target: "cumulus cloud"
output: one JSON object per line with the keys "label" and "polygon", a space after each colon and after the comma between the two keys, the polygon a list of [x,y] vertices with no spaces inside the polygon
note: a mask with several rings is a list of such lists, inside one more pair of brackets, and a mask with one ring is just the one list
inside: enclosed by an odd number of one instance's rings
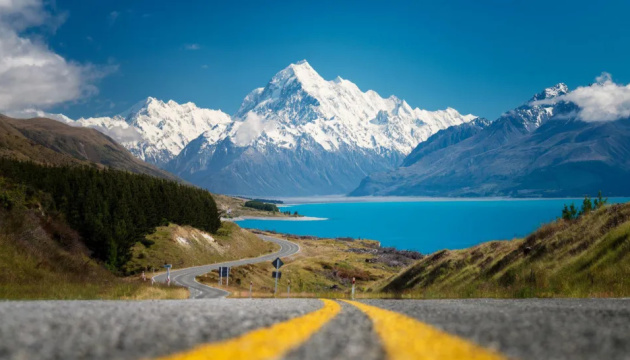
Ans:
{"label": "cumulus cloud", "polygon": [[612,121],[625,118],[630,118],[630,84],[626,85],[614,83],[610,74],[605,72],[596,78],[596,83],[589,86],[580,87],[564,95],[551,99],[539,101],[536,103],[545,104],[551,104],[563,101],[575,103],[579,108],[577,115],[578,119],[588,122],[603,121]]}
{"label": "cumulus cloud", "polygon": [[0,0],[0,111],[5,111],[36,107],[46,108],[57,104],[82,98],[97,93],[97,88],[93,85],[96,80],[116,70],[115,66],[100,67],[80,64],[67,60],[50,49],[46,44],[23,35],[24,30],[45,26],[54,28],[60,23],[60,18],[52,15],[45,7],[42,0]]}

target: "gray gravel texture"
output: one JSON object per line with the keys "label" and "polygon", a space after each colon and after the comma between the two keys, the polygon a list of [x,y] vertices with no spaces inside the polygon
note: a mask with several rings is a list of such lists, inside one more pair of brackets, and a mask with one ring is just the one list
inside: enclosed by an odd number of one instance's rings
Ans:
{"label": "gray gravel texture", "polygon": [[228,339],[254,329],[290,319],[321,308],[323,303],[316,299],[284,299],[280,300],[266,299],[220,299],[216,300],[112,301],[62,301],[0,302],[0,359],[137,359],[164,355],[188,349],[200,343]]}
{"label": "gray gravel texture", "polygon": [[486,347],[497,349],[506,356],[523,359],[630,359],[630,299],[540,299],[506,300],[475,299],[471,300],[366,300],[365,303],[405,314],[453,334],[466,338]]}

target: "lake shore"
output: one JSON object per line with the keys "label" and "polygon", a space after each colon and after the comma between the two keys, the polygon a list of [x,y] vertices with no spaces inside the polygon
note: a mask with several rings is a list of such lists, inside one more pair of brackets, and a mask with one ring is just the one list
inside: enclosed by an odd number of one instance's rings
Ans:
{"label": "lake shore", "polygon": [[221,221],[229,221],[233,222],[247,220],[253,220],[274,221],[321,221],[328,220],[327,218],[306,216],[292,217],[275,217],[267,216],[269,217],[261,216],[238,216],[240,217],[228,218],[221,218]]}

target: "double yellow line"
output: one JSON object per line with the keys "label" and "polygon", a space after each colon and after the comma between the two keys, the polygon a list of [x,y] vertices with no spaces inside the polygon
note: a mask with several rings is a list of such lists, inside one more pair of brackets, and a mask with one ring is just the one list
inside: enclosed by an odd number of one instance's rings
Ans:
{"label": "double yellow line", "polygon": [[[370,318],[385,350],[387,358],[391,360],[414,359],[450,359],[498,360],[505,358],[497,353],[483,348],[466,340],[446,333],[402,314],[357,302],[343,300],[358,308]],[[335,301],[322,299],[324,306],[318,310],[297,318],[246,333],[238,337],[223,341],[199,346],[189,351],[165,357],[161,360],[226,359],[247,359],[256,360],[281,358],[289,352],[303,344],[341,311],[341,306]]]}

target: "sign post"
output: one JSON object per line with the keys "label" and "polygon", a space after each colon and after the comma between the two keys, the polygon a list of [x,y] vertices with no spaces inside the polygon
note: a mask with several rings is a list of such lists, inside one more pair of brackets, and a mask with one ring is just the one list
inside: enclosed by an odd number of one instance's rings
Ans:
{"label": "sign post", "polygon": [[278,271],[280,267],[284,264],[280,258],[278,256],[272,263],[276,270],[273,274],[275,281],[274,295],[278,294],[277,293],[278,279],[281,275],[282,274]]}
{"label": "sign post", "polygon": [[170,286],[171,279],[170,276],[170,270],[172,267],[172,265],[170,264],[164,264],[164,266],[163,267],[167,269],[167,279],[166,281],[168,286]]}
{"label": "sign post", "polygon": [[219,267],[219,285],[222,285],[223,281],[222,283],[223,278],[226,278],[226,286],[230,285],[229,284],[229,267]]}
{"label": "sign post", "polygon": [[355,296],[355,277],[353,277],[352,280],[352,286],[351,299],[354,300]]}

